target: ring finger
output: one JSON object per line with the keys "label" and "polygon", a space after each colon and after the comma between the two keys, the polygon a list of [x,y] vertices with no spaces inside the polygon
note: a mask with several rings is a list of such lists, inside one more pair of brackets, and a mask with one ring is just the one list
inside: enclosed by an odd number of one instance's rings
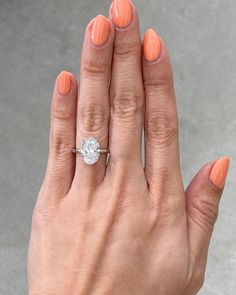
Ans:
{"label": "ring finger", "polygon": [[[81,147],[83,140],[87,138],[93,137],[98,140],[100,147],[106,149],[108,145],[109,104],[109,95],[110,73],[113,48],[114,31],[112,24],[108,19],[101,15],[99,15],[89,23],[85,33],[84,43],[82,52],[81,65],[80,96],[79,96],[77,110],[77,130],[76,143],[77,147]],[[93,165],[86,164],[82,158],[78,154],[76,162],[76,166],[75,181],[76,185],[88,187],[94,187],[101,182],[104,177],[106,164],[106,155],[101,155],[98,161]]]}

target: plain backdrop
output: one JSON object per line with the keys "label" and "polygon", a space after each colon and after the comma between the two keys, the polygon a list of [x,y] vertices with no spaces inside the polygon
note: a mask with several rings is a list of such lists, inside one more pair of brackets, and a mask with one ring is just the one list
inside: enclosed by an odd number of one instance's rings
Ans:
{"label": "plain backdrop", "polygon": [[[58,73],[64,69],[72,71],[79,77],[80,55],[84,31],[87,24],[96,14],[108,14],[109,0],[0,0],[0,295],[27,295],[26,260],[32,212],[40,185],[44,175],[48,149],[49,115],[50,100],[54,81]],[[236,116],[236,0],[144,0],[137,0],[136,4],[140,12],[140,22],[142,34],[150,26],[157,30],[168,46],[172,59],[174,71],[179,114],[182,174],[186,185],[202,165],[216,158],[226,155],[230,156],[232,161],[230,172],[221,205],[220,215],[216,225],[210,249],[205,285],[200,295],[229,295],[236,294],[236,184],[235,180]]]}

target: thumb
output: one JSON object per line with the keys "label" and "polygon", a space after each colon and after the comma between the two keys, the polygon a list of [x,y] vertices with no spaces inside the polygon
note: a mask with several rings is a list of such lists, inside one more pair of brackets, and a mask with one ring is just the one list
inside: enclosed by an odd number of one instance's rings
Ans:
{"label": "thumb", "polygon": [[188,233],[190,248],[190,258],[192,267],[199,273],[194,275],[203,280],[206,263],[209,244],[211,236],[218,214],[219,203],[223,190],[230,162],[229,158],[225,157],[210,163],[203,167],[192,180],[186,191],[186,200],[188,224]]}

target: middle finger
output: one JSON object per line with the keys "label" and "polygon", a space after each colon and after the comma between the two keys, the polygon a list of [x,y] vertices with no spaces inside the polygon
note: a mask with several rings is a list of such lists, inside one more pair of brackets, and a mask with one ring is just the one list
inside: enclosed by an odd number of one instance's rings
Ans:
{"label": "middle finger", "polygon": [[143,86],[141,70],[141,39],[137,12],[132,2],[128,0],[114,0],[110,10],[110,15],[115,27],[115,33],[112,73],[110,96],[111,107],[110,122],[110,134],[109,142],[111,154],[109,164],[123,163],[127,165],[127,161],[141,164],[141,144],[142,134],[143,112]]}

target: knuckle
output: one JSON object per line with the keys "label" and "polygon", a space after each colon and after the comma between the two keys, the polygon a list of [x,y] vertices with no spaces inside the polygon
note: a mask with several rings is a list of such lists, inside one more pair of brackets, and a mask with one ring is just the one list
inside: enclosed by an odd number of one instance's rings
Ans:
{"label": "knuckle", "polygon": [[147,114],[146,119],[146,134],[147,140],[154,144],[156,146],[161,146],[165,147],[170,145],[171,144],[173,140],[175,140],[178,134],[178,124],[177,119],[166,114],[161,112],[155,111],[156,112],[151,112]]}
{"label": "knuckle", "polygon": [[50,156],[59,162],[64,159],[66,160],[64,161],[68,161],[68,155],[71,155],[72,152],[71,151],[73,147],[73,143],[69,141],[66,144],[65,141],[67,141],[62,139],[64,138],[56,136],[55,137],[52,141],[51,145],[50,146]]}
{"label": "knuckle", "polygon": [[71,108],[62,107],[58,106],[53,106],[52,109],[52,119],[50,137],[50,151],[51,153],[56,155],[56,156],[60,154],[60,155],[68,153],[71,149],[74,143],[74,137],[73,128],[68,131],[68,126],[71,126],[72,123],[71,123],[74,117],[74,110],[71,110]]}
{"label": "knuckle", "polygon": [[82,72],[85,76],[85,77],[98,80],[102,78],[104,75],[108,73],[108,70],[107,65],[103,64],[99,64],[85,63],[80,67],[82,68]]}
{"label": "knuckle", "polygon": [[136,91],[132,91],[130,92],[116,93],[113,98],[112,103],[112,115],[116,116],[121,119],[126,120],[131,120],[135,117],[142,112],[142,105],[143,107],[142,98],[142,93]]}
{"label": "knuckle", "polygon": [[215,201],[214,198],[208,198],[204,196],[202,196],[194,195],[192,199],[192,205],[194,209],[193,213],[191,216],[192,218],[202,229],[208,233],[211,233],[218,216],[218,202]]}
{"label": "knuckle", "polygon": [[165,71],[165,75],[149,75],[144,77],[144,81],[145,85],[149,87],[152,91],[152,87],[156,92],[157,87],[159,89],[168,89],[173,83],[173,75],[172,71],[167,71],[166,73]]}
{"label": "knuckle", "polygon": [[119,59],[124,59],[126,60],[130,58],[131,57],[136,57],[138,52],[141,52],[141,48],[135,43],[136,44],[131,44],[128,42],[117,42],[119,43],[115,46],[114,53],[115,57],[117,57]]}
{"label": "knuckle", "polygon": [[50,152],[50,156],[57,158],[59,157],[62,158],[66,157],[69,154],[71,154],[71,149],[73,148],[74,144],[74,134],[73,134],[66,129],[61,127],[61,124],[56,123],[53,127],[53,131],[51,133],[50,148],[49,146]]}
{"label": "knuckle", "polygon": [[146,71],[143,78],[144,82],[145,85],[150,87],[151,88],[153,87],[154,89],[158,88],[163,89],[169,88],[170,85],[173,86],[173,73],[171,65],[169,62],[166,63],[162,65],[160,69],[157,70],[156,66],[153,67],[150,71]]}
{"label": "knuckle", "polygon": [[52,117],[60,122],[61,121],[66,121],[70,120],[73,114],[73,110],[72,109],[65,106],[66,105],[61,105],[61,106],[59,104],[52,106]]}
{"label": "knuckle", "polygon": [[80,109],[79,114],[79,119],[80,117],[82,131],[88,133],[101,133],[101,131],[106,131],[108,127],[108,123],[109,117],[108,113],[104,107],[100,105],[96,104],[90,104],[89,106],[85,106]]}

